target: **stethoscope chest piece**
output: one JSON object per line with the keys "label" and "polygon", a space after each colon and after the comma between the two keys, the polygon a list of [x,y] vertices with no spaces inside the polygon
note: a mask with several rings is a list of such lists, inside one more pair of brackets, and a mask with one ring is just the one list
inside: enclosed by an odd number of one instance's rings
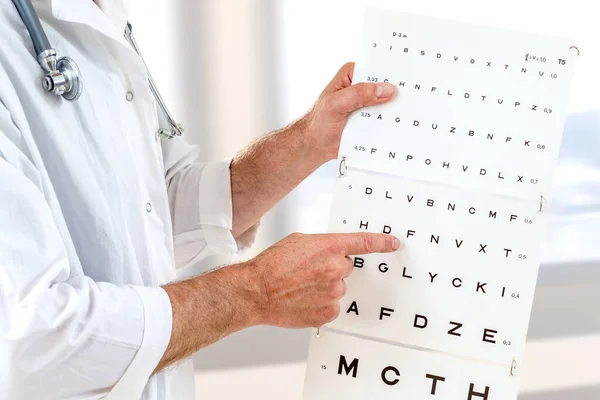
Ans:
{"label": "stethoscope chest piece", "polygon": [[75,101],[81,96],[83,89],[83,82],[81,78],[81,73],[76,63],[70,57],[62,57],[56,60],[56,56],[51,49],[44,59],[39,60],[41,64],[47,72],[42,81],[43,88],[48,92],[60,96],[69,101]]}
{"label": "stethoscope chest piece", "polygon": [[83,82],[81,78],[81,73],[76,63],[70,57],[62,57],[57,62],[58,71],[66,77],[67,84],[62,95],[62,97],[69,101],[75,101],[81,96],[83,89]]}

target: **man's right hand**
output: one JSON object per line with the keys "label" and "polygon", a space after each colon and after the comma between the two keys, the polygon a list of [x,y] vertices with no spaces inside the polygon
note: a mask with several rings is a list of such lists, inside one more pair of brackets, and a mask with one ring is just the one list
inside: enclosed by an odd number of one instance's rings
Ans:
{"label": "man's right hand", "polygon": [[188,280],[173,283],[164,287],[170,299],[173,313],[171,339],[156,372],[235,332],[256,325],[269,325],[291,328],[319,327],[335,319],[339,313],[339,300],[346,292],[344,279],[352,273],[353,261],[347,256],[396,251],[401,246],[397,238],[386,234],[352,233],[312,235],[292,234],[249,261],[215,270]]}
{"label": "man's right hand", "polygon": [[337,318],[340,310],[339,300],[343,297],[346,291],[345,279],[352,273],[353,263],[349,255],[392,252],[400,247],[400,241],[393,236],[385,234],[360,233],[328,234],[313,235],[293,234],[274,245],[249,262],[255,270],[262,289],[262,312],[261,324],[290,328],[319,327]]}

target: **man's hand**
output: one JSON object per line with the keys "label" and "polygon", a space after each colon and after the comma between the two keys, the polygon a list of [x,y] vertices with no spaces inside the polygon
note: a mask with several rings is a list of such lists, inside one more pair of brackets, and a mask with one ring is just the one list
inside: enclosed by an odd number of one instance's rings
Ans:
{"label": "man's hand", "polygon": [[269,325],[292,328],[319,327],[335,319],[339,312],[339,300],[346,292],[344,279],[352,273],[353,265],[349,255],[356,255],[396,251],[400,245],[398,239],[387,234],[354,233],[346,234],[303,235],[293,234],[266,250],[254,259],[243,263],[222,268],[186,281],[174,283],[164,287],[171,301],[173,313],[171,339],[156,372],[237,331],[256,325]]}
{"label": "man's hand", "polygon": [[340,312],[339,299],[345,295],[346,287],[344,280],[353,272],[353,261],[347,256],[374,253],[392,252],[400,247],[399,239],[385,234],[357,233],[355,234],[334,234],[312,235],[293,234],[268,249],[251,261],[256,272],[262,281],[264,300],[264,312],[261,320],[262,324],[291,328],[319,327],[335,319]]}
{"label": "man's hand", "polygon": [[339,71],[322,93],[312,110],[304,118],[305,128],[304,132],[311,147],[316,151],[321,151],[325,161],[337,158],[342,133],[348,118],[351,113],[361,108],[385,103],[392,99],[397,89],[390,83],[359,83],[352,86],[355,63],[347,63]]}
{"label": "man's hand", "polygon": [[341,69],[319,97],[311,111],[284,129],[261,137],[236,156],[231,165],[231,187],[233,203],[233,233],[235,238],[240,238],[254,226],[262,217],[269,210],[309,175],[326,162],[337,157],[342,133],[348,118],[351,113],[359,108],[381,104],[392,99],[396,90],[393,85],[386,83],[360,83],[352,86],[354,63],[348,63]]}

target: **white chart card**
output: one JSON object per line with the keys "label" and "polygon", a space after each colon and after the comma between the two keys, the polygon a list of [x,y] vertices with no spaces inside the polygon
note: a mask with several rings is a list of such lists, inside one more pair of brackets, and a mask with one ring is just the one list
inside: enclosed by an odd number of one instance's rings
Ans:
{"label": "white chart card", "polygon": [[450,400],[504,400],[517,399],[517,378],[510,376],[510,370],[505,370],[493,365],[489,365],[451,358],[438,354],[413,350],[339,334],[329,331],[321,331],[320,336],[311,342],[305,381],[303,399],[308,400],[322,400],[343,399],[347,400],[384,399],[431,400],[439,399]]}
{"label": "white chart card", "polygon": [[390,82],[399,88],[397,97],[387,104],[360,110],[352,115],[343,134],[340,152],[340,176],[336,183],[329,226],[331,232],[376,232],[396,235],[401,241],[401,249],[391,254],[353,255],[354,272],[347,280],[347,293],[341,301],[341,315],[322,334],[312,340],[306,376],[304,399],[377,399],[516,400],[516,378],[510,374],[522,361],[540,259],[541,242],[546,228],[546,210],[560,146],[574,64],[580,51],[574,41],[376,9],[366,10],[359,57],[354,74],[354,82]]}
{"label": "white chart card", "polygon": [[340,153],[352,167],[397,174],[408,178],[439,182],[532,200],[539,200],[541,195],[548,199],[560,145],[574,65],[579,52],[573,40],[512,31],[378,9],[367,9],[362,34],[361,50],[354,75],[354,82],[390,82],[400,89],[397,98],[389,104],[365,109],[352,116],[343,135]]}
{"label": "white chart card", "polygon": [[337,180],[329,225],[331,232],[369,232],[394,234],[401,240],[401,248],[394,253],[351,257],[356,268],[347,280],[347,293],[341,301],[341,314],[330,326],[336,329],[409,345],[510,365],[513,359],[520,360],[523,354],[540,259],[541,235],[545,228],[545,214],[539,212],[539,203],[474,193],[455,187],[412,181],[398,177],[348,170],[345,176]]}

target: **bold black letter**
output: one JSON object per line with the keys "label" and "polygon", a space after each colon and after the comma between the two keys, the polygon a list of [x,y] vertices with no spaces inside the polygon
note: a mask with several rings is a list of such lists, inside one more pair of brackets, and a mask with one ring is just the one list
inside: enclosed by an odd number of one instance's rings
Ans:
{"label": "bold black letter", "polygon": [[384,383],[391,386],[395,385],[399,382],[398,378],[391,380],[386,379],[386,374],[389,370],[390,371],[394,372],[397,377],[401,376],[399,372],[395,367],[389,366],[382,370],[381,377]]}
{"label": "bold black letter", "polygon": [[486,283],[481,284],[481,282],[479,282],[478,281],[477,286],[476,292],[479,292],[481,288],[481,291],[485,294],[486,292],[484,286],[485,286],[488,284]]}
{"label": "bold black letter", "polygon": [[483,399],[483,400],[487,400],[489,395],[489,389],[490,389],[487,385],[484,393],[475,392],[474,389],[474,385],[475,384],[471,383],[467,400],[471,400],[475,397],[479,397]]}
{"label": "bold black letter", "polygon": [[426,378],[432,379],[433,380],[432,384],[431,395],[436,395],[437,381],[441,381],[443,382],[445,381],[445,377],[443,377],[435,375],[430,374],[426,374]]}
{"label": "bold black letter", "polygon": [[382,320],[384,315],[388,317],[391,316],[394,311],[394,309],[393,309],[382,307],[380,311],[380,315],[379,319]]}
{"label": "bold black letter", "polygon": [[462,334],[455,332],[459,329],[464,325],[461,323],[449,321],[451,325],[455,325],[456,326],[449,331],[448,332],[449,335],[460,336]]}
{"label": "bold black letter", "polygon": [[348,307],[347,313],[353,312],[357,315],[359,315],[359,313],[356,301],[353,301],[349,308]]}
{"label": "bold black letter", "polygon": [[349,366],[348,365],[345,356],[341,355],[340,358],[338,370],[338,374],[342,376],[342,371],[345,371],[347,376],[348,375],[352,372],[352,378],[356,378],[358,371],[358,367],[359,359],[355,358]]}
{"label": "bold black letter", "polygon": [[[423,329],[427,327],[428,321],[426,317],[421,315],[416,314],[415,317],[414,323],[414,327],[417,328]],[[420,318],[421,319],[425,322],[424,323],[423,325],[418,324]]]}
{"label": "bold black letter", "polygon": [[484,329],[483,341],[486,342],[495,344],[497,342],[494,340],[494,335],[498,333],[497,331],[489,329]]}

